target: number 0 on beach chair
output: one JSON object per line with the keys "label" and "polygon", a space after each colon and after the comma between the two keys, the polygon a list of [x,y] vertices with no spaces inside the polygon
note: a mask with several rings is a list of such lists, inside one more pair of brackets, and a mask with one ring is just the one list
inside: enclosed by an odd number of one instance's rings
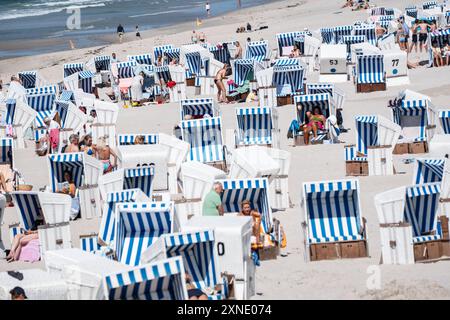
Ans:
{"label": "number 0 on beach chair", "polygon": [[329,259],[368,257],[367,237],[365,225],[365,221],[361,214],[359,181],[355,179],[317,182],[308,182],[303,184],[303,204],[305,215],[305,221],[303,224],[305,235],[306,258],[310,261]]}

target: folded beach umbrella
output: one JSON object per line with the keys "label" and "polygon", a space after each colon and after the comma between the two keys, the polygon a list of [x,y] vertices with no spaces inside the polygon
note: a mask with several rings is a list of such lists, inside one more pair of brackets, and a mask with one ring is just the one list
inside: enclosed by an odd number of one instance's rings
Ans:
{"label": "folded beach umbrella", "polygon": [[185,277],[185,270],[181,256],[158,261],[138,267],[118,272],[113,273],[104,277],[103,284],[105,297],[109,300],[188,300]]}

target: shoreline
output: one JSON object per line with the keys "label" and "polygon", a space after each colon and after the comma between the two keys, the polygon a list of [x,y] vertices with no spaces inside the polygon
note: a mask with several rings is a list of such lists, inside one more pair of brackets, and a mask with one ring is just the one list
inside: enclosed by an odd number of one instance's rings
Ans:
{"label": "shoreline", "polygon": [[[121,44],[118,40],[115,31],[109,32],[103,32],[100,31],[94,34],[87,34],[83,37],[88,45],[77,47],[77,45],[80,41],[74,40],[76,36],[72,38],[66,36],[58,38],[49,38],[20,40],[10,40],[0,44],[0,54],[5,51],[6,57],[0,56],[0,61],[28,57],[39,56],[68,51],[71,51],[69,41],[74,41],[76,49],[94,49],[100,46],[109,46]],[[235,16],[239,13],[244,13],[251,10],[257,10],[262,7],[269,6],[279,3],[285,2],[287,0],[270,0],[271,2],[263,4],[256,4],[250,7],[239,8],[235,8],[222,14],[217,15],[209,18],[201,18],[202,26],[196,27],[196,21],[191,21],[177,22],[172,25],[164,25],[156,27],[152,29],[140,30],[142,41],[156,35],[167,34],[164,32],[175,32],[187,29],[196,29],[200,30],[213,21],[219,22],[221,20]],[[16,51],[23,52],[27,50],[31,51],[36,47],[42,46],[42,43],[47,47],[53,46],[58,48],[56,51],[31,54],[16,55],[12,54],[8,55],[8,51]],[[138,41],[135,36],[135,31],[125,33],[125,39],[129,38],[121,43],[123,44]],[[91,43],[97,41],[101,43],[99,46],[92,46]]]}

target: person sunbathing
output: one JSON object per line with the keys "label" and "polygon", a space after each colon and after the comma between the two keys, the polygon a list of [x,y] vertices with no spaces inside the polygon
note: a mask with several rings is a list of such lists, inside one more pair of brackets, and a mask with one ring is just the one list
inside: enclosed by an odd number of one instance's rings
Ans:
{"label": "person sunbathing", "polygon": [[75,153],[80,152],[79,143],[79,136],[76,134],[72,134],[69,138],[69,143],[66,148],[64,152],[65,153]]}
{"label": "person sunbathing", "polygon": [[[117,156],[107,143],[105,137],[99,138],[99,142],[95,147],[98,155],[98,159],[103,163],[103,173],[108,173],[112,171],[116,166],[117,162]],[[111,157],[113,157],[114,161],[112,163],[111,161]]]}
{"label": "person sunbathing", "polygon": [[94,156],[94,158],[96,154],[96,150],[94,145],[93,144],[93,140],[91,135],[89,134],[87,134],[82,141],[79,146],[81,151],[87,154],[87,155]]}
{"label": "person sunbathing", "polygon": [[259,248],[260,247],[261,239],[261,214],[259,213],[255,210],[251,208],[251,204],[249,200],[245,200],[241,202],[241,212],[237,215],[240,216],[245,216],[252,217],[253,221],[252,234],[253,232],[254,241],[252,241],[255,248]]}
{"label": "person sunbathing", "polygon": [[142,135],[137,135],[134,141],[135,146],[136,145],[141,145],[145,144],[145,137]]}
{"label": "person sunbathing", "polygon": [[186,273],[185,276],[186,285],[187,289],[188,295],[189,300],[208,300],[208,298],[206,294],[201,290],[197,288],[193,285],[191,276],[190,275]]}
{"label": "person sunbathing", "polygon": [[38,226],[43,224],[42,220],[37,219],[34,224],[32,228],[28,231],[26,231],[22,234],[18,234],[14,237],[10,251],[6,258],[7,262],[19,261],[20,256],[23,248],[27,246],[31,241],[39,239],[38,232],[37,230]]}
{"label": "person sunbathing", "polygon": [[67,171],[65,172],[64,173],[64,181],[66,181],[62,184],[62,188],[57,192],[60,193],[69,195],[73,198],[74,198],[76,194],[76,186],[73,180],[73,178],[71,172]]}
{"label": "person sunbathing", "polygon": [[346,3],[341,7],[344,8],[348,7],[352,8],[354,4],[353,1],[354,0],[347,0]]}
{"label": "person sunbathing", "polygon": [[315,107],[312,114],[310,113],[308,118],[308,111],[306,114],[308,121],[304,126],[303,131],[304,129],[304,139],[305,145],[309,145],[310,134],[312,130],[314,138],[317,138],[317,134],[318,130],[324,130],[326,121],[326,119],[322,114],[321,110],[319,107]]}
{"label": "person sunbathing", "polygon": [[300,57],[301,53],[300,50],[297,45],[294,45],[294,47],[291,52],[289,56],[291,58],[293,58]]}

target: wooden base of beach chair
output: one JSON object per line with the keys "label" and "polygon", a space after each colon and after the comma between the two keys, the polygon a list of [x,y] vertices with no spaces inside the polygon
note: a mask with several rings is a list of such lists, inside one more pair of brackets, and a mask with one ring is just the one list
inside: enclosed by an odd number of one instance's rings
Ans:
{"label": "wooden base of beach chair", "polygon": [[260,261],[275,260],[276,260],[279,254],[279,247],[277,246],[270,246],[266,247],[262,247],[264,248],[258,250],[259,254],[259,257]]}
{"label": "wooden base of beach chair", "polygon": [[278,106],[282,106],[292,104],[292,99],[291,95],[286,95],[288,96],[281,97],[277,97],[277,104]]}
{"label": "wooden base of beach chair", "polygon": [[313,244],[310,245],[310,261],[328,260],[341,259],[360,258],[367,257],[367,250],[366,241],[362,240],[361,241],[337,242],[333,243]]}
{"label": "wooden base of beach chair", "polygon": [[369,169],[368,162],[364,161],[346,161],[346,175],[349,176],[368,176],[369,173]]}
{"label": "wooden base of beach chair", "polygon": [[374,84],[357,84],[357,93],[366,93],[380,91],[385,91],[386,89],[386,83],[378,83]]}
{"label": "wooden base of beach chair", "polygon": [[408,152],[411,154],[416,154],[427,153],[428,151],[428,144],[426,141],[423,141],[419,142],[413,142],[408,144]]}
{"label": "wooden base of beach chair", "polygon": [[414,257],[416,262],[438,259],[442,257],[441,243],[443,243],[440,241],[429,241],[431,242],[418,243],[414,244]]}
{"label": "wooden base of beach chair", "polygon": [[195,86],[195,78],[187,78],[186,81],[186,86],[193,87]]}
{"label": "wooden base of beach chair", "polygon": [[393,151],[393,154],[400,155],[409,153],[409,150],[408,143],[397,143]]}

